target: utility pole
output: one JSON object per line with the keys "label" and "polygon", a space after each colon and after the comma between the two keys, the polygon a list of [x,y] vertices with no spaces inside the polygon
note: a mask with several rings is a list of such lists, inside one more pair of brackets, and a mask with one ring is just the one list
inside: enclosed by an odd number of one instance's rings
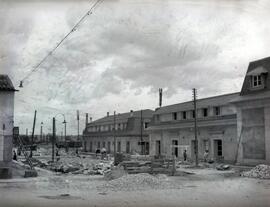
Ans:
{"label": "utility pole", "polygon": [[79,141],[79,110],[77,110],[77,115],[78,129],[78,136],[77,140]]}
{"label": "utility pole", "polygon": [[140,114],[140,129],[141,143],[141,153],[143,156],[144,151],[143,153],[144,150],[143,149],[144,146],[143,145],[143,131],[142,133],[143,126],[142,111],[141,109]]}
{"label": "utility pole", "polygon": [[197,167],[198,165],[198,145],[197,130],[197,105],[196,107],[197,101],[197,92],[195,88],[193,88],[193,95],[194,111],[194,128],[195,144],[195,161]]}
{"label": "utility pole", "polygon": [[30,157],[32,157],[33,153],[32,150],[33,152],[33,147],[34,137],[35,125],[36,119],[36,115],[37,111],[35,109],[34,119],[32,132],[31,141]]}
{"label": "utility pole", "polygon": [[116,161],[116,138],[115,131],[116,117],[116,113],[114,110],[114,120],[113,118],[114,122],[113,132],[114,144],[114,164]]}
{"label": "utility pole", "polygon": [[55,138],[56,135],[55,122],[55,117],[53,117],[53,127],[52,142],[52,162],[54,162],[54,148],[56,136]]}
{"label": "utility pole", "polygon": [[40,135],[40,141],[43,142],[43,122],[41,122]]}
{"label": "utility pole", "polygon": [[65,146],[66,144],[66,124],[67,124],[66,120],[63,121],[64,125],[64,136]]}
{"label": "utility pole", "polygon": [[159,107],[163,106],[162,105],[162,88],[159,88]]}

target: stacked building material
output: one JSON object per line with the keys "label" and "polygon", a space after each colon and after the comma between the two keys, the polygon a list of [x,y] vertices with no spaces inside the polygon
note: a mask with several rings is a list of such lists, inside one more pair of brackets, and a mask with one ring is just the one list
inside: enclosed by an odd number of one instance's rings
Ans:
{"label": "stacked building material", "polygon": [[243,172],[241,175],[241,176],[246,177],[255,178],[266,179],[270,179],[270,166],[268,165],[260,164],[262,165],[258,165],[250,170],[250,171]]}

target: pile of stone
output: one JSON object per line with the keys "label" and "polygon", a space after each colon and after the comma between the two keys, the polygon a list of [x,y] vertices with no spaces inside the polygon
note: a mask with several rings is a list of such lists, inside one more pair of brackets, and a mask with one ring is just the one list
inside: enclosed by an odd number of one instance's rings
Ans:
{"label": "pile of stone", "polygon": [[241,175],[241,176],[246,177],[255,178],[266,179],[270,179],[270,166],[268,165],[260,164],[262,165],[258,165],[250,170],[250,171],[243,172]]}
{"label": "pile of stone", "polygon": [[175,187],[172,182],[170,182],[167,176],[168,175],[158,175],[154,176],[147,173],[142,173],[138,174],[126,174],[121,177],[117,179],[111,180],[99,187],[101,191],[102,190],[123,191],[135,191],[139,190],[156,189],[163,189],[173,187]]}

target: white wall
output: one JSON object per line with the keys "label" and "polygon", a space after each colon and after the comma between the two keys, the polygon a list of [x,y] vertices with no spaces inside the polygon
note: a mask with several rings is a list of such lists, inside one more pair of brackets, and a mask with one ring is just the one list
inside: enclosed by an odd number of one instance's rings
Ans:
{"label": "white wall", "polygon": [[[5,154],[10,154],[10,151],[12,151],[12,145],[10,146],[5,146],[5,143],[13,143],[11,142],[6,142],[5,139],[12,139],[13,132],[14,112],[14,92],[6,92],[0,91],[0,135],[1,133],[0,140],[0,161],[3,161],[5,157]],[[5,124],[5,130],[3,130],[3,124]]]}

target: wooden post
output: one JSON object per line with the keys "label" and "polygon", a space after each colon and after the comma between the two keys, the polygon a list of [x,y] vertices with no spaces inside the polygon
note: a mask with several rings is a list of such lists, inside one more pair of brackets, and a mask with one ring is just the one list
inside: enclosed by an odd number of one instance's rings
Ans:
{"label": "wooden post", "polygon": [[33,153],[32,150],[33,152],[33,148],[34,136],[35,127],[36,119],[36,115],[37,111],[35,109],[34,119],[32,132],[31,141],[30,158],[31,157],[32,157]]}
{"label": "wooden post", "polygon": [[54,162],[54,148],[56,136],[55,138],[56,135],[55,126],[55,117],[53,117],[53,129],[52,144],[52,162]]}
{"label": "wooden post", "polygon": [[194,110],[194,128],[195,144],[195,162],[197,167],[198,165],[198,145],[197,130],[197,108],[196,104],[197,100],[196,101],[197,95],[197,93],[195,88],[193,88],[193,94]]}
{"label": "wooden post", "polygon": [[116,162],[116,138],[115,131],[116,117],[116,113],[114,110],[114,115],[113,120],[114,120],[113,124],[114,122],[113,131],[114,145],[114,165]]}

